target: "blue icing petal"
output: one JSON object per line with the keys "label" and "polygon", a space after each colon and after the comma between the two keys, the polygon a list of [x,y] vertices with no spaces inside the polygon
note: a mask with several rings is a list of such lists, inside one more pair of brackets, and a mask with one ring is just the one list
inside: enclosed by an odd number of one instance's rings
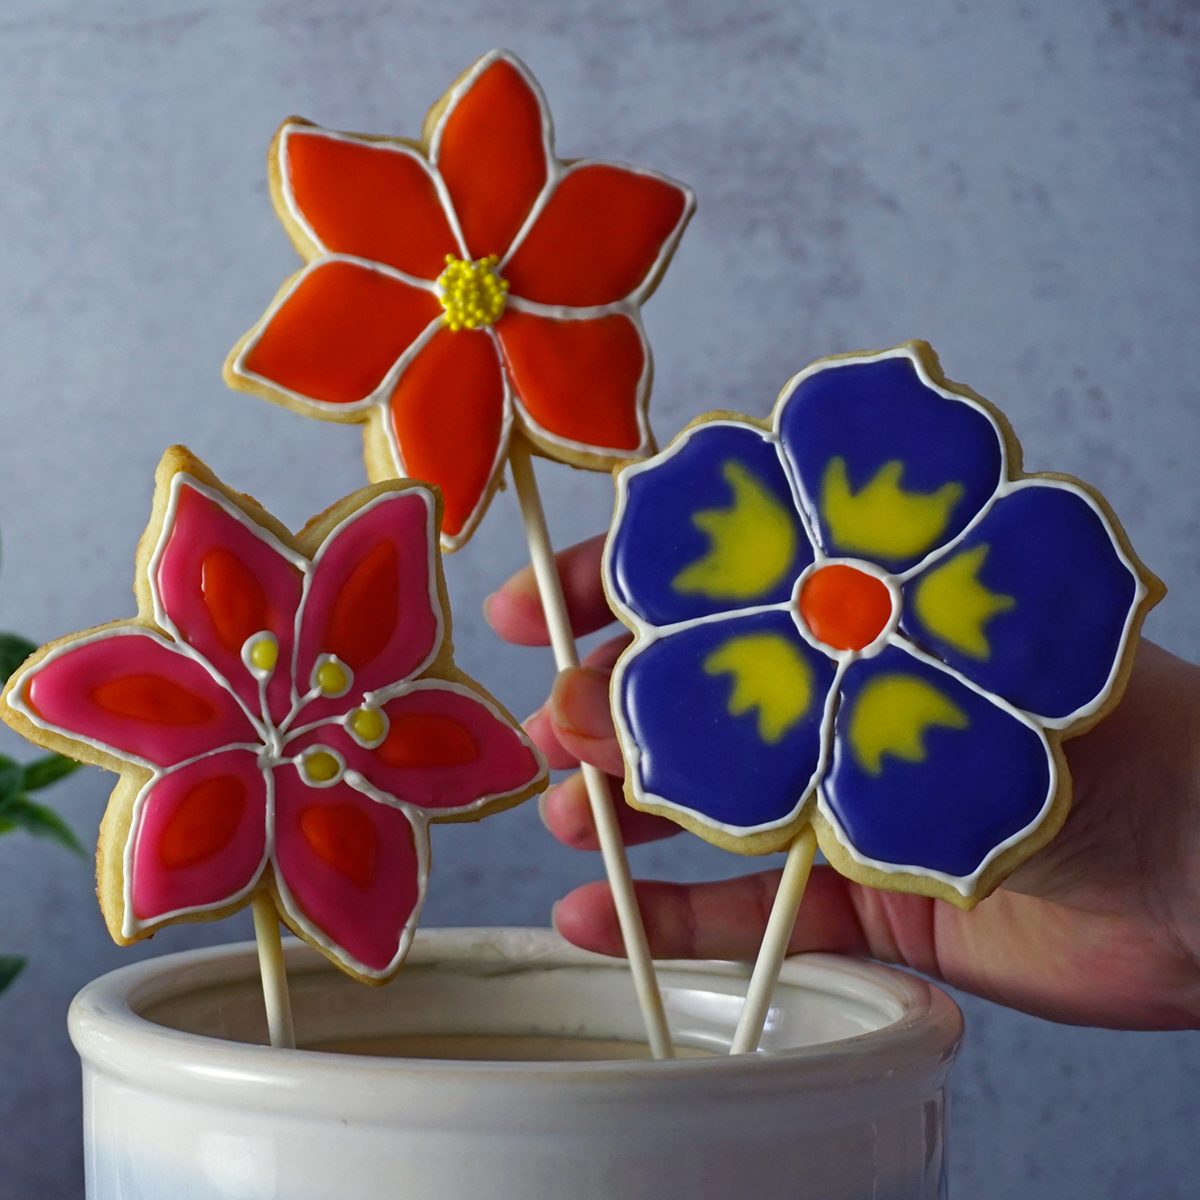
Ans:
{"label": "blue icing petal", "polygon": [[618,702],[623,725],[638,748],[637,783],[643,793],[691,811],[700,820],[747,829],[787,820],[809,789],[820,760],[822,716],[835,671],[834,663],[804,642],[788,612],[775,611],[705,623],[674,632],[646,646],[623,664]]}
{"label": "blue icing petal", "polygon": [[1121,557],[1106,518],[1081,494],[1069,486],[1030,481],[999,500],[960,544],[906,585],[903,624],[915,641],[983,687],[1018,707],[1047,719],[1062,719],[1102,697],[1120,653],[1126,622],[1139,597],[1138,580]]}
{"label": "blue icing petal", "polygon": [[777,421],[786,456],[804,487],[823,546],[829,555],[865,558],[894,571],[906,570],[961,531],[994,493],[1003,473],[1002,435],[989,415],[970,401],[947,398],[922,381],[911,356],[893,354],[840,364],[836,362],[799,381],[782,400]]}
{"label": "blue icing petal", "polygon": [[688,619],[789,600],[798,575],[814,558],[774,442],[753,426],[716,422],[699,426],[655,458],[623,472],[620,482],[626,493],[623,512],[610,538],[608,566],[610,592],[648,623],[661,626]]}
{"label": "blue icing petal", "polygon": [[996,848],[1035,821],[1046,805],[1052,784],[1051,751],[1041,733],[940,669],[920,661],[896,645],[874,657],[855,662],[841,680],[833,765],[823,785],[825,801],[845,840],[858,855],[879,863],[962,878],[972,876]]}

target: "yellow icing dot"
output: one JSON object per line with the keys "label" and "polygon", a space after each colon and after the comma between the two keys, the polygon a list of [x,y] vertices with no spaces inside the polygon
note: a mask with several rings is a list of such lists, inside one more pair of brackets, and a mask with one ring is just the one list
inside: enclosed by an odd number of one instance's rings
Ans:
{"label": "yellow icing dot", "polygon": [[317,689],[326,696],[335,696],[343,694],[349,687],[350,677],[346,668],[340,663],[332,659],[327,659],[318,666],[315,672],[314,678]]}
{"label": "yellow icing dot", "polygon": [[253,668],[264,673],[269,673],[275,668],[278,658],[278,646],[274,638],[267,636],[259,636],[250,646],[248,654],[249,661]]}
{"label": "yellow icing dot", "polygon": [[360,742],[369,745],[377,743],[383,738],[387,728],[387,720],[383,713],[375,708],[362,707],[355,710],[350,718],[349,723],[352,732]]}
{"label": "yellow icing dot", "polygon": [[341,770],[341,764],[334,754],[325,750],[315,750],[304,757],[302,761],[302,769],[309,780],[316,783],[326,783],[336,778]]}
{"label": "yellow icing dot", "polygon": [[499,318],[504,309],[509,285],[495,270],[498,260],[498,256],[492,255],[476,260],[460,260],[450,253],[445,256],[446,268],[436,281],[439,299],[445,311],[444,321],[452,331],[490,326]]}

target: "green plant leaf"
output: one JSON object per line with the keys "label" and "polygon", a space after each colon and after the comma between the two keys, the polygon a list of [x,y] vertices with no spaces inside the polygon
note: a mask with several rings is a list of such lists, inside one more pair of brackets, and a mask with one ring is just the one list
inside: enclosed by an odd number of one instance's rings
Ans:
{"label": "green plant leaf", "polygon": [[19,974],[25,965],[26,960],[18,956],[4,954],[0,956],[0,993],[9,987]]}
{"label": "green plant leaf", "polygon": [[37,648],[35,644],[20,636],[12,633],[0,633],[0,683],[4,682]]}
{"label": "green plant leaf", "polygon": [[75,771],[81,764],[57,754],[51,754],[28,762],[23,767],[21,783],[22,789],[27,792],[42,789],[54,783]]}
{"label": "green plant leaf", "polygon": [[51,840],[83,857],[87,857],[87,852],[74,833],[62,818],[53,810],[22,795],[18,795],[0,806],[0,816],[12,821],[20,829],[33,835]]}
{"label": "green plant leaf", "polygon": [[12,759],[6,756],[0,755],[0,811],[2,811],[5,802],[19,793],[22,785],[22,767]]}

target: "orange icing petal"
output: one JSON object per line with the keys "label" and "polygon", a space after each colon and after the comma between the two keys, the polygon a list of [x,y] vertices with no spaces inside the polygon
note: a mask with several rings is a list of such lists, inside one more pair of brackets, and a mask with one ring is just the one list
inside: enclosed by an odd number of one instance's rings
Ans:
{"label": "orange icing petal", "polygon": [[436,296],[383,273],[351,262],[335,259],[317,262],[296,281],[277,308],[265,318],[262,329],[241,356],[235,372],[253,375],[309,399],[336,404],[354,403],[370,395],[421,331],[442,311]]}
{"label": "orange icing petal", "polygon": [[521,70],[506,58],[497,58],[482,70],[450,104],[433,137],[434,159],[448,187],[471,257],[505,254],[548,178],[546,119],[540,96]]}
{"label": "orange icing petal", "polygon": [[399,144],[368,141],[311,127],[291,126],[282,141],[281,165],[291,192],[290,199],[324,250],[367,258],[423,278],[434,279],[443,270],[445,254],[459,251],[428,166],[419,154]]}
{"label": "orange icing petal", "polygon": [[524,239],[502,269],[513,295],[543,303],[583,307],[616,303],[633,293],[653,273],[665,246],[679,234],[689,209],[689,194],[680,186],[660,177],[613,165],[589,162],[570,169],[562,178]]}
{"label": "orange icing petal", "polygon": [[500,465],[497,460],[505,417],[503,377],[496,349],[489,334],[479,331],[453,332],[444,328],[416,355],[401,376],[389,402],[390,417],[406,476],[438,485],[444,494],[443,534],[452,538],[470,530]]}
{"label": "orange icing petal", "polygon": [[524,409],[542,430],[555,437],[603,450],[638,451],[645,440],[638,421],[641,385],[645,373],[646,351],[638,326],[625,314],[613,314],[592,319],[561,320],[509,309],[495,327],[514,389]]}

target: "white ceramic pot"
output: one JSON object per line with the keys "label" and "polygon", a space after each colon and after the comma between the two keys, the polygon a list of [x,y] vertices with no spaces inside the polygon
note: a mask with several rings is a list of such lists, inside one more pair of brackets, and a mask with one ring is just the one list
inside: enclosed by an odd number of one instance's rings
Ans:
{"label": "white ceramic pot", "polygon": [[545,929],[427,930],[394,983],[375,990],[345,979],[305,945],[289,945],[287,954],[298,1036],[305,1050],[267,1048],[256,954],[250,945],[170,955],[119,970],[86,986],[72,1005],[69,1030],[83,1061],[87,1196],[96,1200],[686,1200],[795,1200],[930,1200],[943,1195],[943,1125],[946,1078],[961,1035],[961,1016],[950,998],[919,979],[873,964],[813,954],[786,963],[760,1054],[725,1058],[749,972],[742,965],[708,962],[663,963],[660,976],[672,1028],[684,1057],[668,1062],[645,1061],[638,1013],[624,963],[579,952]]}

